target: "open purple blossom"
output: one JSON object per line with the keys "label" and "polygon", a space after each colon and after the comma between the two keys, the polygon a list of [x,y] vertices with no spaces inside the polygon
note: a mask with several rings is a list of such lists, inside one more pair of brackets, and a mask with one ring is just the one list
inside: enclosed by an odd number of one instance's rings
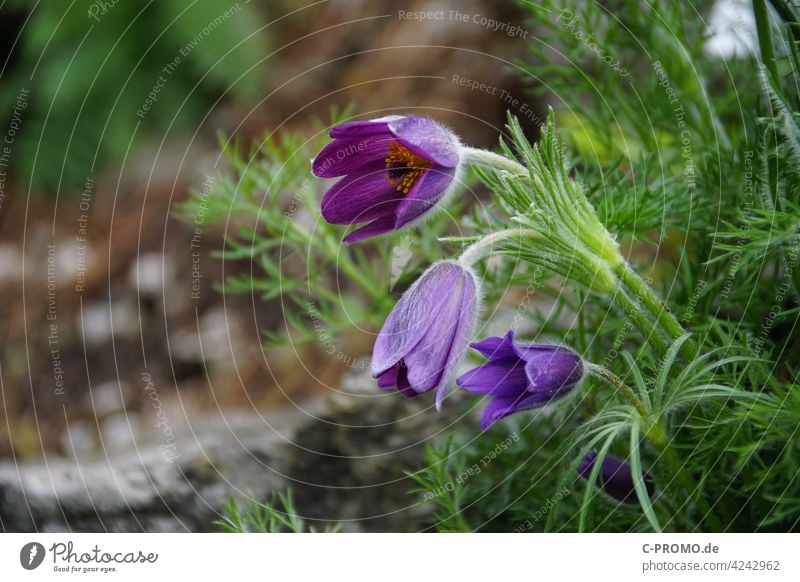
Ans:
{"label": "open purple blossom", "polygon": [[473,271],[453,261],[439,261],[429,268],[405,293],[389,315],[375,342],[371,364],[372,376],[377,378],[379,387],[387,390],[396,389],[405,397],[413,397],[437,387],[436,404],[439,409],[455,366],[463,356],[472,337],[477,314],[478,284]]}
{"label": "open purple blossom", "polygon": [[[608,495],[620,501],[628,503],[636,503],[636,497],[632,467],[626,462],[611,456],[604,456],[598,475],[598,485]],[[577,467],[577,471],[580,476],[588,480],[595,465],[598,451],[592,450],[584,458]],[[643,473],[644,482],[648,495],[652,496],[656,490],[651,477],[647,473]]]}
{"label": "open purple blossom", "polygon": [[492,397],[485,409],[480,422],[481,430],[485,430],[499,420],[515,412],[538,408],[564,397],[578,385],[584,376],[584,366],[582,358],[570,349],[555,345],[518,343],[514,341],[513,329],[503,337],[490,337],[470,345],[490,361],[468,372],[456,380],[459,386],[469,391],[488,395]]}
{"label": "open purple blossom", "polygon": [[324,218],[332,224],[367,224],[347,235],[344,242],[354,242],[400,228],[413,222],[435,207],[457,182],[456,178],[461,159],[461,145],[456,135],[437,122],[423,117],[393,115],[372,120],[348,122],[333,128],[329,135],[335,140],[326,146],[313,161],[312,170],[316,176],[326,178],[344,176],[326,192],[322,200],[321,211]]}

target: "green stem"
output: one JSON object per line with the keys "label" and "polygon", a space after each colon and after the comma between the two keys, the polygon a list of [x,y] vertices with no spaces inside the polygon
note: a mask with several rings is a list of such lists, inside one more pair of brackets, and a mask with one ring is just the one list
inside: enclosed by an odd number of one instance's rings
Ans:
{"label": "green stem", "polygon": [[[664,459],[670,472],[675,475],[681,485],[686,491],[694,503],[701,515],[701,520],[707,520],[714,532],[723,532],[722,523],[702,496],[698,488],[695,483],[687,473],[683,470],[683,464],[676,455],[664,435],[663,442],[656,440],[650,439]],[[660,425],[655,426],[660,430],[663,435],[663,430]]]}
{"label": "green stem", "polygon": [[766,0],[753,0],[753,8],[762,60],[773,81],[777,83],[779,79],[775,58],[770,27],[769,16]]}
{"label": "green stem", "polygon": [[585,307],[583,294],[581,288],[576,288],[576,309],[578,329],[578,339],[577,346],[580,353],[585,353],[587,348],[586,343],[585,311]]}
{"label": "green stem", "polygon": [[633,390],[611,371],[604,367],[590,362],[585,363],[587,369],[591,374],[605,382],[607,384],[623,393],[635,408],[643,419],[649,417],[649,412]]}
{"label": "green stem", "polygon": [[623,289],[617,289],[612,297],[612,299],[616,304],[636,326],[645,337],[645,341],[649,344],[652,344],[661,355],[667,354],[667,346],[663,338],[659,335],[658,330],[636,303],[631,299]]}
{"label": "green stem", "polygon": [[529,172],[526,167],[504,156],[483,149],[467,147],[461,147],[461,153],[462,159],[467,163],[487,167],[496,170],[502,170],[517,175],[529,176]]}
{"label": "green stem", "polygon": [[[615,274],[619,279],[642,303],[652,315],[656,318],[656,322],[673,341],[685,336],[686,332],[675,317],[655,295],[651,289],[641,278],[638,274],[634,272],[628,264],[624,263],[614,267]],[[698,351],[693,342],[685,341],[681,348],[681,354],[691,361],[697,355]]]}
{"label": "green stem", "polygon": [[799,20],[791,5],[790,5],[784,0],[770,0],[770,3],[783,20],[788,23],[798,22]]}
{"label": "green stem", "polygon": [[795,12],[793,7],[784,0],[770,0],[770,3],[785,23],[787,23],[787,27],[795,40],[800,40],[800,30],[796,25],[800,20]]}
{"label": "green stem", "polygon": [[[661,423],[653,423],[644,432],[646,438],[663,457],[671,473],[674,474],[701,514],[703,519],[707,519],[714,531],[722,532],[722,525],[706,501],[700,494],[699,490],[695,483],[684,470],[682,464],[670,446],[666,431]],[[638,411],[644,422],[649,417],[650,413],[632,389],[611,371],[599,365],[590,362],[586,364],[588,372],[623,394]]]}
{"label": "green stem", "polygon": [[541,238],[541,235],[536,231],[528,229],[515,228],[495,232],[481,239],[464,250],[458,259],[461,264],[465,266],[470,266],[491,252],[498,243],[516,237],[525,236],[533,238]]}

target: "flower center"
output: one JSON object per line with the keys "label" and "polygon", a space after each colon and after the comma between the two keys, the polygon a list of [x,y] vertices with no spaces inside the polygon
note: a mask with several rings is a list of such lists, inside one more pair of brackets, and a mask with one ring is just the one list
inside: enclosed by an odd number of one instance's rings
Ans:
{"label": "flower center", "polygon": [[395,186],[397,191],[407,194],[414,184],[431,165],[431,162],[424,158],[417,155],[407,148],[403,146],[397,141],[392,141],[389,145],[389,149],[385,159],[386,165],[386,174],[390,185]]}

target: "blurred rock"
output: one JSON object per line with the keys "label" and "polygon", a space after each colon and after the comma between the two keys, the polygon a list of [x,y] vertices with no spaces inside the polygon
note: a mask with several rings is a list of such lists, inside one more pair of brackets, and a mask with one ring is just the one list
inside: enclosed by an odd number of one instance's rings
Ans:
{"label": "blurred rock", "polygon": [[97,444],[97,432],[95,427],[88,421],[80,421],[69,426],[62,436],[61,441],[61,448],[70,456],[77,456],[95,451]]}
{"label": "blurred rock", "polygon": [[355,370],[345,377],[340,392],[328,398],[320,422],[310,423],[298,431],[297,440],[300,450],[289,467],[297,506],[306,517],[324,521],[341,522],[344,531],[417,531],[424,528],[428,510],[417,505],[418,497],[408,494],[416,485],[406,474],[423,467],[424,445],[455,422],[472,422],[458,416],[460,394],[453,393],[444,412],[436,413],[431,395],[409,400],[394,393],[378,391],[367,366]]}
{"label": "blurred rock", "polygon": [[148,253],[141,256],[130,265],[128,276],[130,286],[143,294],[159,297],[163,294],[175,277],[175,268],[174,261],[171,256],[157,253]]}
{"label": "blurred rock", "polygon": [[198,531],[209,530],[221,504],[230,495],[242,495],[248,491],[267,492],[281,487],[284,483],[278,475],[286,470],[280,458],[271,452],[277,441],[268,437],[263,423],[255,415],[229,425],[219,419],[198,419],[196,426],[185,426],[175,430],[175,457],[165,457],[159,441],[137,442],[124,453],[70,459],[50,457],[45,461],[15,465],[8,463],[0,464],[0,522],[6,531]]}
{"label": "blurred rock", "polygon": [[78,328],[82,330],[87,343],[94,345],[104,344],[110,341],[112,337],[123,338],[137,338],[139,331],[139,321],[138,310],[132,301],[125,299],[117,299],[111,303],[100,301],[92,302],[86,305],[82,312],[77,314]]}
{"label": "blurred rock", "polygon": [[112,381],[102,383],[94,386],[86,398],[88,407],[93,411],[96,416],[100,417],[123,410],[126,405],[127,394],[132,390],[126,382]]}
{"label": "blurred rock", "polygon": [[136,446],[136,436],[140,428],[140,421],[139,414],[135,413],[114,413],[102,421],[101,430],[103,442],[103,447],[107,450],[114,451],[129,450]]}
{"label": "blurred rock", "polygon": [[[451,402],[444,414],[435,412],[432,398],[404,399],[395,394],[377,391],[366,366],[355,366],[338,392],[279,411],[258,414],[254,412],[222,413],[193,419],[190,424],[175,424],[169,429],[175,440],[167,445],[160,430],[143,431],[118,451],[83,456],[76,448],[76,458],[52,457],[31,463],[0,463],[0,523],[5,531],[209,531],[220,516],[220,507],[230,496],[266,498],[274,492],[292,488],[299,514],[320,529],[328,522],[341,522],[343,531],[415,531],[424,527],[425,512],[408,493],[413,486],[405,473],[422,467],[424,444],[457,419],[458,402]],[[105,420],[103,436],[109,438],[107,423],[116,418],[116,431],[130,434],[123,412]]]}
{"label": "blurred rock", "polygon": [[175,358],[185,362],[213,362],[218,365],[231,362],[235,353],[246,348],[241,341],[241,324],[238,312],[228,312],[222,307],[216,307],[208,310],[199,321],[200,333],[199,338],[197,332],[198,322],[194,321],[173,332],[170,337],[170,347]]}
{"label": "blurred rock", "polygon": [[0,244],[0,283],[15,282],[22,280],[22,271],[20,267],[22,260],[22,254],[21,249],[9,244]]}

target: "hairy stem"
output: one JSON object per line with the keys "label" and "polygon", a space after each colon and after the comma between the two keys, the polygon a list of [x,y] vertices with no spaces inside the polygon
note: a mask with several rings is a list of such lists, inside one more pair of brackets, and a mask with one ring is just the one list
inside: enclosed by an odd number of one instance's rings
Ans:
{"label": "hairy stem", "polygon": [[633,390],[616,375],[605,367],[587,361],[585,364],[588,371],[594,376],[600,379],[612,387],[620,391],[632,404],[644,419],[649,415],[649,412]]}
{"label": "hairy stem", "polygon": [[505,171],[512,174],[528,176],[529,172],[526,167],[504,156],[483,149],[467,147],[462,147],[461,152],[464,161],[468,163],[483,166],[492,169]]}
{"label": "hairy stem", "polygon": [[709,522],[711,529],[715,532],[722,532],[723,528],[722,523],[702,496],[698,488],[694,482],[686,473],[683,469],[683,465],[669,446],[665,446],[660,450],[671,472],[675,474],[683,487],[687,492],[697,508],[701,515],[701,519]]}
{"label": "hairy stem", "polygon": [[[687,334],[677,319],[655,295],[652,290],[628,264],[624,263],[614,267],[614,272],[619,279],[643,304],[656,320],[656,324],[674,341]],[[681,347],[681,353],[690,361],[696,357],[698,350],[692,341],[688,340]]]}
{"label": "hairy stem", "polygon": [[766,0],[753,0],[753,10],[755,18],[758,39],[763,63],[772,78],[773,82],[777,82],[779,79],[772,41],[772,37],[770,28],[769,15]]}
{"label": "hairy stem", "polygon": [[516,237],[520,237],[524,236],[536,238],[541,237],[535,230],[517,228],[515,229],[508,229],[495,232],[485,237],[473,244],[463,251],[459,258],[459,262],[463,265],[470,266],[478,260],[491,253],[495,245],[503,241]]}
{"label": "hairy stem", "polygon": [[800,22],[800,20],[793,7],[785,0],[770,0],[770,3],[782,19],[785,22],[789,24],[788,28],[795,40],[800,40],[800,29],[791,25]]}
{"label": "hairy stem", "polygon": [[664,340],[659,334],[658,330],[654,324],[641,309],[639,305],[622,289],[617,289],[611,298],[617,306],[623,311],[645,337],[645,341],[652,346],[663,356],[667,351],[667,345]]}
{"label": "hairy stem", "polygon": [[[646,438],[663,457],[671,473],[674,474],[703,517],[709,522],[714,531],[722,531],[722,525],[706,501],[702,496],[696,484],[683,468],[683,464],[678,458],[670,446],[670,441],[662,423],[653,423],[644,432]],[[611,371],[599,365],[592,363],[586,363],[589,373],[601,380],[624,395],[636,409],[645,421],[651,414],[633,390]]]}

